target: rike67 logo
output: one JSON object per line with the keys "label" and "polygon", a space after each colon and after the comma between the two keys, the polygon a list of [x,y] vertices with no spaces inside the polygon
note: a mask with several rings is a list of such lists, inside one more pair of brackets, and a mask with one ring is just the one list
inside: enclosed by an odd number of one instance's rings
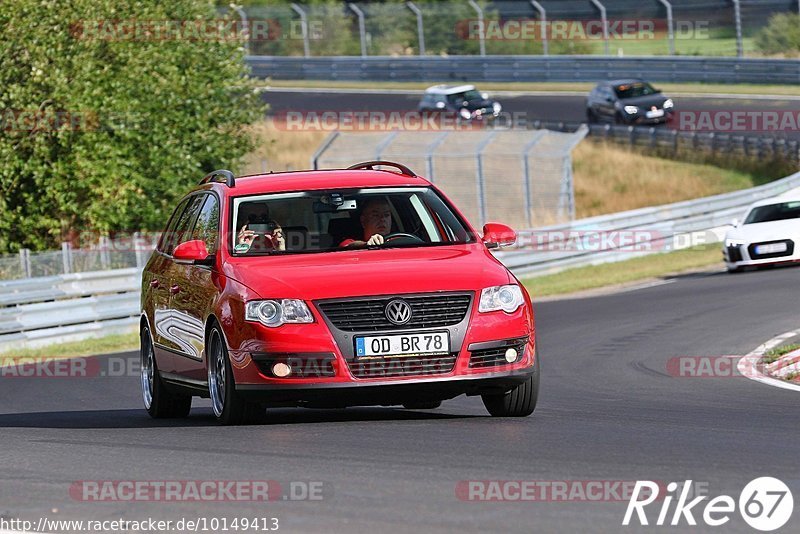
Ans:
{"label": "rike67 logo", "polygon": [[[704,495],[690,499],[690,492],[693,485],[691,480],[687,480],[682,486],[675,482],[667,484],[665,495],[658,491],[664,487],[652,481],[637,481],[628,505],[622,524],[626,526],[637,523],[644,526],[652,524],[660,526],[697,525],[700,518],[707,526],[721,526],[727,524],[735,514],[737,503],[732,496],[724,495],[717,496],[704,503],[708,496]],[[778,479],[770,477],[760,477],[749,482],[744,488],[738,498],[738,512],[749,526],[760,531],[773,531],[785,525],[791,517],[793,509],[793,496],[788,486]],[[656,521],[651,523],[657,505],[649,510],[651,514],[649,518],[644,509],[659,500],[661,505]],[[671,509],[674,501],[675,507]]]}

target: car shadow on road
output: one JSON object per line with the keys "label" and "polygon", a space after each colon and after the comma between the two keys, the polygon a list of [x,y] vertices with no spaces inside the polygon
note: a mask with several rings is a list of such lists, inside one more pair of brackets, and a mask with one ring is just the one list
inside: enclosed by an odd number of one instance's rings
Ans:
{"label": "car shadow on road", "polygon": [[[209,409],[201,409],[193,410],[189,417],[182,419],[152,419],[141,409],[33,412],[13,414],[0,414],[0,428],[99,429],[186,427],[219,426]],[[266,426],[296,424],[397,421],[417,421],[472,418],[481,416],[469,414],[464,415],[386,407],[363,408],[331,409],[326,410],[318,409],[291,408],[271,409],[262,417],[249,425],[253,426]]]}

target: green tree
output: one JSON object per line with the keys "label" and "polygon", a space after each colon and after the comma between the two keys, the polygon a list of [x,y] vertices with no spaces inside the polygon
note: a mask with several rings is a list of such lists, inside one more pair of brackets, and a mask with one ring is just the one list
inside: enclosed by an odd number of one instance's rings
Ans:
{"label": "green tree", "polygon": [[[229,28],[207,24],[217,16],[211,0],[70,0],[17,0],[0,4],[0,246],[0,251],[13,251],[22,246],[37,249],[50,248],[77,232],[160,229],[178,198],[205,173],[219,167],[235,168],[253,145],[246,126],[264,114],[264,107],[247,76],[241,42]],[[185,21],[182,25],[175,23],[164,33],[165,21]]]}
{"label": "green tree", "polygon": [[756,36],[756,47],[762,52],[766,54],[774,54],[797,55],[800,51],[800,15],[791,13],[781,13],[772,16],[769,21],[768,25],[761,30]]}

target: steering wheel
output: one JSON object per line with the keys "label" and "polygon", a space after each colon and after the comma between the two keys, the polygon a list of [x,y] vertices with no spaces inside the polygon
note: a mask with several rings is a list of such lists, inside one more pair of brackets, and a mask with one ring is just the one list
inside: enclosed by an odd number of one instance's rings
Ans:
{"label": "steering wheel", "polygon": [[393,244],[415,244],[424,243],[424,240],[417,236],[413,234],[398,232],[388,234],[384,238],[384,242],[389,244],[390,240]]}

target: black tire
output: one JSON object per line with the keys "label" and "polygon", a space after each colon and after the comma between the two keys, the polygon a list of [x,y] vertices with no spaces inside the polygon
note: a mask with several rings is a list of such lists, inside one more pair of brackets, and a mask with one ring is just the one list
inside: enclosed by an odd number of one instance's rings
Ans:
{"label": "black tire", "polygon": [[485,407],[490,414],[495,417],[525,417],[531,415],[534,411],[537,403],[539,388],[540,366],[538,352],[535,361],[533,374],[524,382],[510,391],[503,394],[494,394],[482,395],[482,399]]}
{"label": "black tire", "polygon": [[589,124],[596,124],[598,121],[597,115],[595,113],[591,108],[587,108],[587,120]]}
{"label": "black tire", "polygon": [[[263,418],[264,409],[261,405],[245,401],[236,391],[234,379],[227,347],[222,334],[218,326],[214,326],[209,333],[206,353],[207,357],[206,361],[208,373],[209,391],[212,402],[212,409],[218,422],[223,425],[237,425],[258,422]],[[219,366],[224,366],[224,372],[220,373],[220,367],[212,367],[217,361]],[[221,385],[223,386],[221,391],[217,388]]]}
{"label": "black tire", "polygon": [[417,401],[419,402],[403,403],[403,407],[410,410],[427,410],[436,409],[440,407],[442,403],[441,401]]}
{"label": "black tire", "polygon": [[181,395],[169,390],[159,376],[158,369],[151,337],[149,327],[145,325],[140,332],[140,352],[141,374],[140,379],[145,407],[149,415],[155,419],[184,418],[188,416],[191,410],[192,396]]}

